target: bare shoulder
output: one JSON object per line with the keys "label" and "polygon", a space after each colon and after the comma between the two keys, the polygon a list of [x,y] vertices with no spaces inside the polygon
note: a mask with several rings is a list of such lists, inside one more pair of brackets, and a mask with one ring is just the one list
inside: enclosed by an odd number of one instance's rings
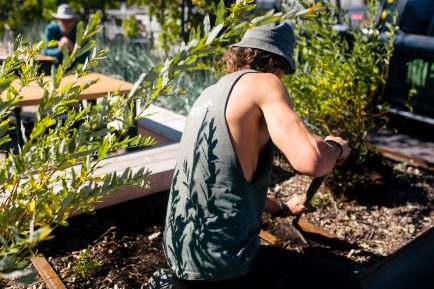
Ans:
{"label": "bare shoulder", "polygon": [[240,80],[238,81],[237,86],[242,87],[245,89],[251,90],[264,89],[268,90],[273,89],[281,89],[285,87],[279,77],[272,73],[262,73],[258,72],[256,73],[248,73],[242,76]]}
{"label": "bare shoulder", "polygon": [[260,106],[270,102],[279,102],[283,101],[285,102],[289,102],[289,97],[288,92],[285,86],[280,78],[276,75],[272,73],[248,73],[243,76],[238,82],[235,89],[242,94],[247,95],[257,104]]}

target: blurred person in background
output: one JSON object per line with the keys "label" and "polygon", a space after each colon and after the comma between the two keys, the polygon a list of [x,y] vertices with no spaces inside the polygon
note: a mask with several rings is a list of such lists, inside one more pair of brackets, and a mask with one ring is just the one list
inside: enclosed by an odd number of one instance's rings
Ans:
{"label": "blurred person in background", "polygon": [[[71,54],[72,50],[73,51],[76,40],[76,21],[74,12],[70,5],[66,4],[62,4],[58,6],[57,12],[52,14],[56,21],[51,22],[45,29],[45,35],[46,41],[57,40],[59,44],[55,47],[47,48],[44,50],[44,54],[48,56],[53,56],[57,58],[57,65],[61,63],[63,59],[63,54],[62,52],[65,46]],[[76,59],[75,63],[84,63],[89,54],[90,53],[85,53]]]}

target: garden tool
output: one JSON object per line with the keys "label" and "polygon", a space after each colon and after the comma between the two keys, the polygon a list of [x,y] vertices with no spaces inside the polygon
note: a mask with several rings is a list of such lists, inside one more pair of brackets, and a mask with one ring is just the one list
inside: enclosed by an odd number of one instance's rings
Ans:
{"label": "garden tool", "polygon": [[[322,243],[336,246],[347,249],[357,248],[357,246],[339,238],[339,237],[301,218],[302,214],[290,221],[289,217],[287,223],[283,223],[285,231],[290,237],[290,241],[285,242],[281,241],[278,237],[266,231],[261,231],[260,236],[261,238],[272,245],[279,246],[290,249],[290,243],[293,243],[294,239],[299,241],[305,245],[311,246],[308,239]],[[308,207],[314,196],[323,182],[327,177],[327,175],[320,177],[315,177],[312,181],[306,193],[303,203],[304,207]]]}
{"label": "garden tool", "polygon": [[[306,238],[322,243],[326,243],[330,245],[334,245],[341,248],[350,249],[358,248],[358,246],[341,239],[336,235],[326,231],[323,229],[301,218],[303,214],[301,214],[293,218],[292,225],[295,229],[296,234],[297,234],[304,244],[310,245]],[[307,208],[309,206],[311,201],[321,185],[328,176],[328,175],[319,177],[315,177],[312,181],[306,193],[303,205]]]}
{"label": "garden tool", "polygon": [[[319,177],[315,177],[312,181],[307,191],[304,199],[303,204],[304,207],[308,207],[314,196],[325,179],[328,175],[327,175]],[[308,242],[305,238],[302,232],[304,232],[303,228],[300,226],[299,222],[301,218],[302,214],[299,214],[293,219],[292,224],[295,229],[296,234],[297,234],[300,239],[304,244],[308,244]],[[316,230],[315,226],[310,224],[309,229],[315,231],[318,231],[319,233],[323,233],[323,229],[317,228],[320,230]],[[305,225],[306,225],[306,221],[305,221],[301,223]]]}

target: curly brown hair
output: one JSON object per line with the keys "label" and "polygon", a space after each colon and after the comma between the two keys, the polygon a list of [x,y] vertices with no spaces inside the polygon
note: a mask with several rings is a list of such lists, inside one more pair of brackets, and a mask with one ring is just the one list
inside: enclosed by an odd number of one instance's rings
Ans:
{"label": "curly brown hair", "polygon": [[237,47],[230,47],[222,59],[221,64],[224,65],[226,73],[230,73],[244,69],[251,69],[256,70],[260,72],[272,73],[278,69],[282,69],[285,73],[289,73],[290,71],[289,63],[283,57],[261,50],[253,48]]}

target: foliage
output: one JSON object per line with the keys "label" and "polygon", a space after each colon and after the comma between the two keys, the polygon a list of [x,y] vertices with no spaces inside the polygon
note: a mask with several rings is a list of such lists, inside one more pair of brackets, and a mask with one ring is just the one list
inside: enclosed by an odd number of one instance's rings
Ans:
{"label": "foliage", "polygon": [[[0,105],[0,143],[4,146],[10,145],[12,132],[14,131],[11,113],[22,96],[24,88],[33,82],[44,90],[44,96],[37,112],[33,130],[27,135],[23,134],[24,144],[15,154],[11,149],[0,165],[0,230],[2,234],[0,240],[0,272],[6,272],[26,266],[28,259],[37,243],[49,237],[52,227],[58,225],[67,225],[67,219],[72,211],[93,211],[92,202],[97,201],[117,187],[127,184],[145,185],[145,177],[150,173],[143,168],[135,173],[128,169],[119,175],[115,173],[98,174],[97,169],[101,167],[101,161],[113,151],[131,145],[150,145],[154,143],[154,139],[147,137],[130,137],[125,134],[133,122],[132,95],[126,98],[120,96],[115,92],[107,96],[93,106],[71,108],[70,104],[77,103],[80,92],[92,85],[96,81],[77,82],[86,75],[89,67],[96,66],[107,52],[94,50],[87,62],[75,68],[71,67],[74,60],[87,51],[91,50],[95,44],[93,37],[100,29],[98,25],[101,13],[92,17],[85,30],[83,23],[78,24],[77,43],[71,55],[65,55],[63,62],[48,81],[38,72],[35,57],[48,43],[40,42],[34,46],[24,46],[20,38],[15,42],[14,53],[6,59],[0,71],[0,90],[2,94]],[[74,71],[75,77],[72,82],[60,85],[66,70]],[[6,273],[2,277],[9,277]]]}
{"label": "foliage", "polygon": [[[226,9],[224,1],[220,1],[216,14],[214,27],[211,24],[209,16],[204,16],[203,25],[191,29],[188,43],[182,43],[176,55],[170,57],[162,64],[153,68],[148,74],[151,75],[156,71],[160,71],[163,76],[162,83],[151,83],[144,74],[139,78],[143,80],[144,87],[155,87],[158,91],[157,95],[161,96],[176,95],[183,95],[187,92],[183,89],[177,89],[174,87],[175,81],[170,84],[165,80],[172,79],[178,79],[184,73],[193,73],[199,71],[217,71],[218,68],[211,66],[208,62],[204,61],[213,57],[217,59],[223,55],[226,50],[228,44],[238,41],[247,29],[254,26],[281,20],[298,16],[305,16],[314,13],[316,6],[306,10],[297,9],[293,9],[284,13],[275,13],[272,11],[260,16],[250,15],[249,12],[253,10],[255,6],[250,0],[244,0],[239,2]],[[212,64],[216,64],[215,60]]]}
{"label": "foliage", "polygon": [[[388,25],[388,31],[383,38],[377,27],[374,17],[377,12],[378,3],[374,0],[369,7],[369,19],[351,30],[340,32],[333,27],[337,24],[336,8],[331,5],[320,15],[296,24],[296,31],[299,36],[295,54],[297,65],[296,74],[284,79],[294,103],[294,108],[306,121],[314,131],[320,135],[336,135],[346,137],[350,142],[353,156],[347,162],[350,167],[355,167],[362,162],[368,151],[365,136],[375,126],[376,108],[381,102],[381,98],[387,78],[387,69],[393,50],[393,37],[396,27],[392,25]],[[355,175],[348,172],[346,165],[338,175],[342,176],[337,183],[341,185],[352,182],[347,179]]]}
{"label": "foliage", "polygon": [[264,15],[257,14],[253,14],[255,6],[249,1],[241,1],[226,9],[223,0],[217,5],[207,5],[208,1],[197,1],[194,3],[214,16],[206,19],[200,22],[204,25],[199,25],[199,28],[209,26],[213,17],[215,23],[221,23],[221,18],[228,17],[224,14],[230,12],[233,18],[225,21],[223,31],[227,31],[226,37],[220,45],[216,46],[215,52],[211,57],[199,59],[206,70],[202,71],[188,72],[181,72],[177,80],[174,85],[175,88],[182,87],[185,92],[181,97],[167,95],[169,96],[160,97],[156,100],[158,104],[183,114],[187,114],[192,105],[204,88],[213,84],[223,72],[220,68],[219,60],[225,52],[228,44],[238,41],[248,27],[261,24],[267,22],[277,21],[280,19],[289,19],[298,16],[310,16],[321,7],[318,5],[305,9],[297,0],[288,0],[281,4],[285,13],[277,13],[269,12]]}
{"label": "foliage", "polygon": [[122,23],[124,34],[129,37],[136,37],[139,35],[140,31],[138,20],[133,17],[129,17],[131,18],[125,18]]}
{"label": "foliage", "polygon": [[[56,12],[59,1],[55,0],[18,0],[14,1],[0,0],[0,32],[2,29],[4,24],[8,24],[14,31],[25,34],[26,30],[30,26],[32,22],[40,20],[46,20],[53,19],[52,13]],[[68,2],[81,19],[87,19],[91,13],[99,9],[101,10],[109,8],[114,8],[119,7],[121,1],[109,0],[90,0],[86,1],[76,0],[69,0]]]}
{"label": "foliage", "polygon": [[94,68],[96,71],[132,82],[133,82],[144,72],[149,70],[164,59],[163,55],[156,50],[151,48],[147,44],[134,43],[129,39],[125,39],[125,41],[110,40],[102,37],[97,37],[97,47],[109,47],[110,51],[104,60],[102,60],[99,66]]}
{"label": "foliage", "polygon": [[45,1],[44,7],[39,6],[39,1],[35,0],[22,0],[14,1],[0,0],[0,32],[2,29],[4,24],[8,24],[13,30],[19,29],[17,28],[22,27],[32,19],[41,18],[44,13],[44,8],[51,6],[56,3],[52,0]]}
{"label": "foliage", "polygon": [[[143,72],[147,72],[164,58],[164,54],[158,49],[153,48],[145,44],[134,43],[131,41],[112,41],[101,37],[97,37],[97,47],[110,47],[110,51],[104,60],[102,60],[99,66],[94,68],[98,72],[128,81],[132,82],[138,78]],[[210,59],[200,59],[201,65],[208,68],[206,70],[190,71],[184,71],[179,74],[173,84],[173,90],[177,90],[181,89],[186,93],[181,95],[162,95],[156,99],[156,104],[179,113],[186,115],[193,103],[205,87],[212,85],[218,79],[217,70],[212,67],[217,66],[218,60]]]}
{"label": "foliage", "polygon": [[[218,75],[216,71],[210,70],[204,71],[198,71],[194,73],[188,73],[182,72],[178,77],[174,83],[174,89],[181,88],[186,92],[180,97],[176,95],[168,95],[163,97],[159,97],[155,102],[160,106],[184,115],[187,115],[191,108],[194,102],[206,87],[208,87],[215,83],[218,79]],[[211,61],[211,65],[217,61]]]}
{"label": "foliage", "polygon": [[101,261],[94,259],[90,256],[91,250],[89,246],[88,248],[81,250],[78,258],[75,263],[76,264],[72,267],[73,271],[79,274],[84,278],[88,275],[92,274],[100,269],[103,264],[103,261]]}
{"label": "foliage", "polygon": [[166,9],[161,12],[165,16],[160,17],[165,21],[160,21],[161,29],[161,33],[159,33],[159,46],[165,50],[165,51],[169,51],[171,47],[179,43],[181,35],[181,26],[179,22],[180,14],[179,6],[172,9]]}
{"label": "foliage", "polygon": [[88,19],[89,16],[96,11],[100,11],[104,12],[105,9],[115,8],[119,8],[120,6],[120,2],[122,1],[114,0],[88,0],[84,1],[80,0],[68,0],[67,3],[71,5],[75,12],[79,17],[79,18],[84,20]]}

